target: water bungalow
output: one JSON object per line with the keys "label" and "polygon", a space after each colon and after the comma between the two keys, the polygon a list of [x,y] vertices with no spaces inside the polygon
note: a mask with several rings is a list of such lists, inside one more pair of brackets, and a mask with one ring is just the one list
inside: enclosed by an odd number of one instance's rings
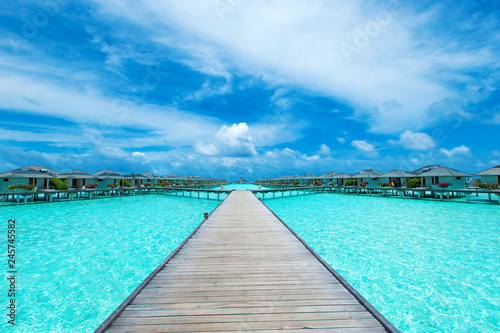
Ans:
{"label": "water bungalow", "polygon": [[317,176],[313,174],[309,173],[305,175],[300,179],[302,185],[303,184],[304,184],[308,186],[312,185],[318,180],[318,176]]}
{"label": "water bungalow", "polygon": [[[141,186],[148,181],[146,181],[147,177],[141,174],[137,173],[131,173],[133,174],[123,176],[130,182],[130,183],[132,187],[141,187]],[[121,180],[120,185],[123,186],[123,181],[122,182]]]}
{"label": "water bungalow", "polygon": [[347,180],[347,179],[351,178],[351,175],[346,173],[339,173],[333,177],[333,183],[339,186],[343,186]]}
{"label": "water bungalow", "polygon": [[481,182],[482,183],[493,183],[500,184],[500,165],[497,165],[497,166],[484,170],[475,174],[475,176],[480,176]]}
{"label": "water bungalow", "polygon": [[164,177],[162,177],[156,174],[149,172],[142,173],[142,177],[143,175],[146,179],[145,182],[148,182],[152,184],[152,185],[160,183],[162,183],[165,181]]}
{"label": "water bungalow", "polygon": [[103,170],[93,174],[93,175],[97,180],[99,185],[96,189],[105,189],[110,188],[106,185],[111,184],[120,184],[120,180],[121,181],[127,178],[123,175],[117,172],[110,170]]}
{"label": "water bungalow", "polygon": [[2,173],[0,175],[1,182],[0,185],[0,192],[6,192],[11,191],[7,188],[11,185],[15,185],[19,184],[26,185],[34,185],[38,189],[50,189],[49,179],[53,178],[57,178],[60,172],[41,166],[37,166],[31,165],[20,168]]}
{"label": "water bungalow", "polygon": [[379,182],[382,183],[387,183],[392,186],[399,187],[405,187],[408,179],[415,178],[415,174],[406,171],[400,170],[396,169],[398,170],[393,170],[383,174],[379,176]]}
{"label": "water bungalow", "polygon": [[78,170],[74,170],[74,171],[59,173],[57,178],[65,179],[68,189],[81,189],[87,184],[94,183],[98,180],[94,176],[88,173]]}
{"label": "water bungalow", "polygon": [[318,179],[322,182],[323,185],[333,184],[334,182],[334,177],[338,175],[338,173],[333,171],[332,171],[319,176],[318,175]]}
{"label": "water bungalow", "polygon": [[467,178],[473,176],[467,173],[446,167],[439,165],[430,165],[417,169],[411,172],[418,178],[421,180],[421,187],[429,187],[435,189],[439,189],[439,184],[448,183],[451,185],[447,189],[467,189],[468,187]]}
{"label": "water bungalow", "polygon": [[355,185],[357,185],[362,182],[366,182],[367,183],[366,187],[377,187],[379,182],[379,178],[383,173],[376,170],[370,169],[365,169],[355,174],[351,175],[350,179],[354,179],[355,183]]}

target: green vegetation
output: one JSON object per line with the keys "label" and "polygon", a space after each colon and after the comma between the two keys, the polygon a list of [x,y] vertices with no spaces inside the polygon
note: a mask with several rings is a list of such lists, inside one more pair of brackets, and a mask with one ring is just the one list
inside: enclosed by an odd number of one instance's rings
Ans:
{"label": "green vegetation", "polygon": [[479,183],[479,187],[483,189],[495,190],[500,189],[500,184],[494,183]]}
{"label": "green vegetation", "polygon": [[355,185],[355,180],[353,179],[348,179],[345,184],[345,186],[351,186]]}
{"label": "green vegetation", "polygon": [[421,180],[418,178],[412,178],[407,181],[407,188],[415,188],[419,185],[421,184]]}
{"label": "green vegetation", "polygon": [[67,190],[67,185],[65,181],[61,179],[55,178],[49,180],[49,185],[53,187],[54,189],[62,191]]}
{"label": "green vegetation", "polygon": [[182,184],[185,186],[189,185],[189,181],[185,180],[184,180]]}
{"label": "green vegetation", "polygon": [[21,183],[14,185],[10,185],[9,184],[8,189],[13,190],[18,189],[22,189],[26,191],[32,191],[37,187],[34,185],[19,184]]}
{"label": "green vegetation", "polygon": [[147,182],[143,184],[144,185],[142,186],[149,187],[153,184],[149,183],[151,182]]}
{"label": "green vegetation", "polygon": [[386,182],[385,182],[378,183],[378,186],[383,187],[389,187],[390,185],[390,184]]}
{"label": "green vegetation", "polygon": [[86,184],[85,187],[85,188],[89,189],[93,189],[98,187],[100,185],[97,183],[88,183],[90,184]]}
{"label": "green vegetation", "polygon": [[125,180],[122,181],[123,186],[122,184],[122,186],[127,187],[132,187],[131,183],[130,182],[130,181],[125,179]]}
{"label": "green vegetation", "polygon": [[116,183],[111,183],[106,185],[108,187],[117,187],[120,185]]}

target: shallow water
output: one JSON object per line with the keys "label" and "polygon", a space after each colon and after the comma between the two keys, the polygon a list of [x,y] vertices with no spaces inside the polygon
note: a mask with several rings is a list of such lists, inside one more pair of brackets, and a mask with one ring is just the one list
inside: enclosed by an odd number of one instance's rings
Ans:
{"label": "shallow water", "polygon": [[[164,259],[187,237],[203,219],[203,212],[210,212],[218,205],[218,201],[153,195],[55,203],[0,207],[0,220],[4,225],[5,237],[7,219],[16,219],[16,227],[17,311],[17,324],[14,332],[93,332]],[[0,332],[12,332],[13,327],[7,324],[6,315],[8,281],[1,282],[1,310]],[[5,253],[2,266],[6,272],[7,259]],[[6,236],[2,246],[8,247]]]}
{"label": "shallow water", "polygon": [[472,205],[468,204],[329,194],[313,195],[265,201],[265,203],[402,332],[500,332],[500,205]]}
{"label": "shallow water", "polygon": [[[238,190],[242,191],[249,190],[255,190],[259,189],[259,185],[257,185],[249,183],[250,184],[232,184],[224,185],[224,190]],[[270,189],[267,187],[261,186],[261,189]]]}

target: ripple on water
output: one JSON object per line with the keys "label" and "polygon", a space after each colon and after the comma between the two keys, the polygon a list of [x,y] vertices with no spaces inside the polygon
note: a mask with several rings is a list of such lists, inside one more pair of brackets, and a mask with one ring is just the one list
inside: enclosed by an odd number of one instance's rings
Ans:
{"label": "ripple on water", "polygon": [[[17,240],[18,300],[16,332],[93,332],[144,279],[176,248],[203,219],[203,213],[212,211],[219,202],[215,201],[152,195],[97,200],[0,207],[1,221],[15,218],[17,226]],[[0,323],[0,331],[13,330],[3,319]],[[5,310],[7,298],[2,296],[0,305]],[[4,281],[2,290],[6,290],[7,285]]]}
{"label": "ripple on water", "polygon": [[500,205],[470,205],[463,203],[453,203],[328,194],[265,201],[267,205],[278,215],[388,319],[403,332],[500,332]]}

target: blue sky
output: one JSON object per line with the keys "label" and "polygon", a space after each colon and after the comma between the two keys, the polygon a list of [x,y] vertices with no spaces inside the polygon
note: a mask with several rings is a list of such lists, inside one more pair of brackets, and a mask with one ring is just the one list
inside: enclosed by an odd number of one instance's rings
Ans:
{"label": "blue sky", "polygon": [[157,173],[252,179],[288,174],[323,173],[332,171],[353,173],[366,168],[388,171],[394,169],[412,170],[427,164],[440,164],[473,173],[500,164],[500,94],[498,90],[500,77],[500,1],[380,1],[296,0],[84,1],[53,0],[49,1],[0,1],[0,172],[31,164],[42,165],[62,171],[77,169],[93,172],[107,168],[126,173],[151,171]]}

